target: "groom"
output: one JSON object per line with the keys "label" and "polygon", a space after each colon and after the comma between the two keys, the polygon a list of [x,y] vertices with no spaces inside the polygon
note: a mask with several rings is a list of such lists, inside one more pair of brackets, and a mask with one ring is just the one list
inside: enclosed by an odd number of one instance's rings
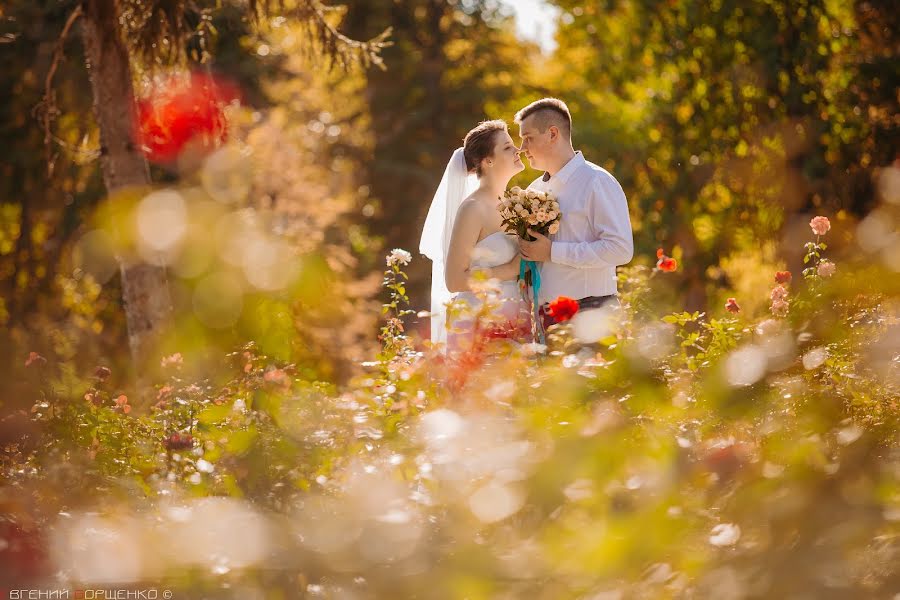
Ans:
{"label": "groom", "polygon": [[619,183],[608,171],[586,160],[581,153],[574,150],[571,139],[572,123],[570,112],[563,101],[553,98],[544,98],[528,105],[515,115],[515,121],[520,127],[521,147],[533,169],[542,169],[546,172],[528,187],[554,194],[559,202],[561,215],[559,231],[548,238],[537,232],[529,230],[535,241],[518,240],[524,259],[541,262],[541,285],[538,298],[545,327],[555,322],[546,312],[547,304],[561,295],[577,299],[582,310],[618,303],[616,267],[627,263],[633,258],[633,241],[631,224],[625,195]]}

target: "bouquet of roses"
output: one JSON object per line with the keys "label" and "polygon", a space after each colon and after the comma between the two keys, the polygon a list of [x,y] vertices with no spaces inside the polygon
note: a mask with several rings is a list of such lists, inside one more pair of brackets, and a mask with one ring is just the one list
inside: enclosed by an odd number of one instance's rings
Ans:
{"label": "bouquet of roses", "polygon": [[502,226],[507,232],[514,232],[520,237],[529,241],[534,239],[526,232],[529,228],[545,235],[558,233],[560,214],[559,204],[551,194],[535,190],[524,190],[517,186],[505,191],[500,207],[500,212],[503,219]]}
{"label": "bouquet of roses", "polygon": [[[535,190],[524,190],[517,186],[505,191],[499,207],[500,213],[503,220],[501,225],[505,231],[516,234],[521,238],[531,242],[535,239],[528,233],[529,229],[545,235],[558,233],[561,215],[559,204],[552,194]],[[535,317],[532,321],[535,340],[543,343],[544,334],[538,316],[538,308],[536,302],[540,288],[540,275],[536,262],[523,260],[520,265],[519,281],[523,288],[532,287],[532,306]]]}

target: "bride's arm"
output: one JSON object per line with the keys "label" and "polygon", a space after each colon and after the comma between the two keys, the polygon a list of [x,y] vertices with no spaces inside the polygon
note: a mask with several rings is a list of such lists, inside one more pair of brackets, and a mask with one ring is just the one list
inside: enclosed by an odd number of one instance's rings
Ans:
{"label": "bride's arm", "polygon": [[469,280],[471,273],[469,269],[472,251],[477,243],[481,228],[481,221],[477,212],[477,207],[471,201],[464,201],[460,207],[453,226],[445,270],[445,281],[447,288],[450,292],[457,292],[470,291]]}
{"label": "bride's arm", "polygon": [[480,268],[477,270],[485,272],[488,278],[495,278],[504,281],[517,279],[520,271],[520,262],[523,256],[518,252],[511,261],[494,267],[486,268]]}
{"label": "bride's arm", "polygon": [[493,267],[478,267],[474,269],[470,268],[472,251],[476,246],[481,229],[481,219],[478,214],[476,204],[469,202],[464,202],[460,207],[453,227],[445,272],[445,282],[450,292],[457,292],[470,291],[469,280],[475,270],[483,272],[487,278],[494,278],[502,280],[514,280],[518,275],[521,255],[517,255],[514,259],[507,263]]}

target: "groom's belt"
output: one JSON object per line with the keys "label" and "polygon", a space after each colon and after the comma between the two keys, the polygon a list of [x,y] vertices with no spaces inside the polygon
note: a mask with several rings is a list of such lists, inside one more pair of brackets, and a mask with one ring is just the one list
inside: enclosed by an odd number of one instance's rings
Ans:
{"label": "groom's belt", "polygon": [[615,293],[610,295],[600,296],[590,296],[578,300],[579,309],[599,308],[609,302],[613,301],[617,301],[618,297]]}

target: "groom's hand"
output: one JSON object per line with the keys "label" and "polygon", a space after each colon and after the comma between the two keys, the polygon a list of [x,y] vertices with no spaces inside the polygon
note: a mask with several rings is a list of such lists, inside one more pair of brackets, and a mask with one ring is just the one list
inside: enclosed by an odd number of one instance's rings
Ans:
{"label": "groom's hand", "polygon": [[535,241],[527,241],[523,239],[519,239],[519,245],[521,253],[526,260],[541,262],[549,262],[551,257],[551,239],[538,232],[528,229],[528,233],[535,238]]}

